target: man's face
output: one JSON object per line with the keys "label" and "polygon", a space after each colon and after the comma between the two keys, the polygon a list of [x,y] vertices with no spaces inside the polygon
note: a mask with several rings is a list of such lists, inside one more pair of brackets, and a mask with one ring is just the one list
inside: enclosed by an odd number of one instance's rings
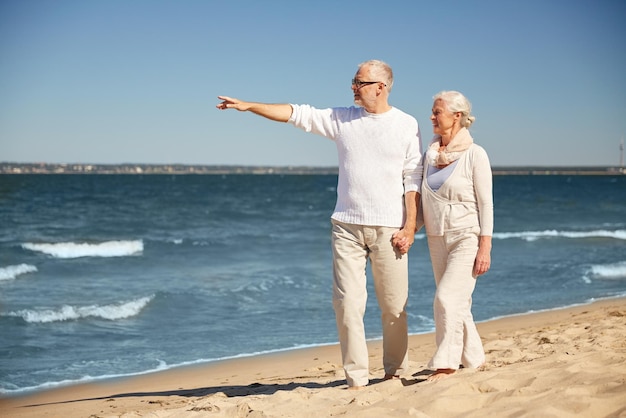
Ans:
{"label": "man's face", "polygon": [[379,81],[372,78],[370,74],[370,67],[362,67],[355,75],[354,79],[357,83],[353,83],[351,87],[354,95],[354,103],[359,106],[368,108],[367,104],[375,102],[377,95],[377,90],[380,83],[366,84],[357,87],[358,82],[375,82]]}

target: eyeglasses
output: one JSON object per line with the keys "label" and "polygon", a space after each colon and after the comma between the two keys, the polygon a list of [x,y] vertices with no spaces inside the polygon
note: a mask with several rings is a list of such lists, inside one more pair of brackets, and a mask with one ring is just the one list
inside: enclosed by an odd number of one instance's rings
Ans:
{"label": "eyeglasses", "polygon": [[361,87],[373,84],[379,83],[383,83],[384,86],[386,86],[386,84],[382,82],[378,81],[361,81],[356,79],[352,79],[351,82],[352,85],[356,86],[357,89],[360,89]]}

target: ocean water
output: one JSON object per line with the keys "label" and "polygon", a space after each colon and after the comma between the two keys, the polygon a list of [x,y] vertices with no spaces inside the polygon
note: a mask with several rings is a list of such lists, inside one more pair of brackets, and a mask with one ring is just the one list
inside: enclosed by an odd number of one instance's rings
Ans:
{"label": "ocean water", "polygon": [[[13,394],[75,382],[144,373],[182,365],[337,342],[331,299],[330,217],[336,197],[335,175],[0,175],[0,394]],[[476,321],[591,302],[596,299],[626,296],[626,176],[494,176],[495,227],[491,270],[477,282],[473,311]],[[434,286],[425,237],[421,230],[410,254],[409,328],[412,334],[433,331],[432,306]],[[368,339],[381,338],[379,312],[370,282],[366,324]]]}

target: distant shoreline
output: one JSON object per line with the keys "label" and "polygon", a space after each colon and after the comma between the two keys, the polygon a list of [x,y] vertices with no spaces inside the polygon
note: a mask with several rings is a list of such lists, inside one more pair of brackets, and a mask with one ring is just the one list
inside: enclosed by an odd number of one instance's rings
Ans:
{"label": "distant shoreline", "polygon": [[[255,166],[233,165],[197,165],[175,164],[94,164],[72,163],[19,163],[1,162],[0,167],[0,174],[114,174],[147,175],[167,174],[174,175],[218,175],[243,174],[266,175],[335,175],[339,172],[337,167],[289,166]],[[493,175],[626,175],[626,168],[615,166],[590,166],[586,167],[568,166],[516,166],[514,167],[492,167]]]}

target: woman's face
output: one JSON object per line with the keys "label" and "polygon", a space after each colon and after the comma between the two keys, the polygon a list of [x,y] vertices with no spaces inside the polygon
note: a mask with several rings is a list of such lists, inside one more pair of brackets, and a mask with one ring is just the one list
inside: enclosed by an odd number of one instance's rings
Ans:
{"label": "woman's face", "polygon": [[451,134],[454,126],[460,118],[461,112],[453,113],[448,110],[445,102],[441,99],[436,99],[433,105],[431,118],[434,134],[443,136]]}

